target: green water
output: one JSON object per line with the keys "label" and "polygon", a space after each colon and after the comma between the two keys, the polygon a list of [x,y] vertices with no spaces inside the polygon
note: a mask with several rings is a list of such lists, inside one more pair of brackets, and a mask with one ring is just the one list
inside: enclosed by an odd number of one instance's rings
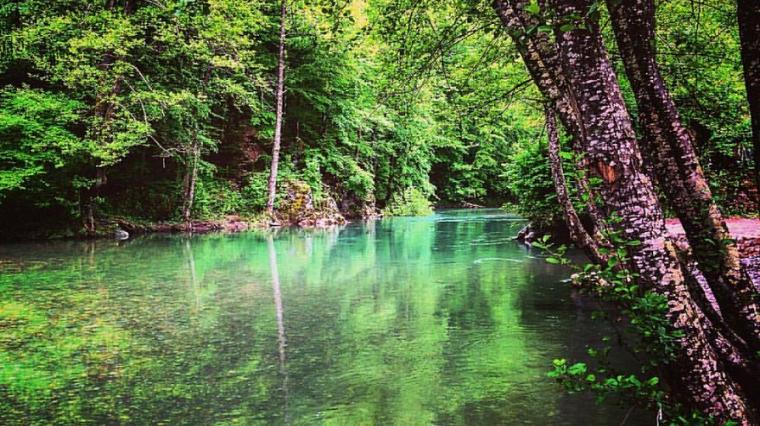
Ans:
{"label": "green water", "polygon": [[495,210],[441,212],[428,218],[399,218],[327,231],[283,230],[277,233],[141,238],[126,242],[67,242],[3,245],[0,254],[0,424],[571,424],[594,425],[620,424],[628,410],[598,406],[588,396],[568,396],[544,376],[555,356],[582,356],[586,346],[608,333],[604,324],[590,319],[591,310],[566,287],[567,271],[545,263],[510,239],[524,223]]}

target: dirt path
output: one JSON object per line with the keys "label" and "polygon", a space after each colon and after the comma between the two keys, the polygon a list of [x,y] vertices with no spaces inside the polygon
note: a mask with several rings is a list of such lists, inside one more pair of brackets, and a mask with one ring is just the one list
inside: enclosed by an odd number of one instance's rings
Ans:
{"label": "dirt path", "polygon": [[[734,239],[738,240],[755,239],[760,239],[760,219],[738,218],[729,218],[726,222],[730,232]],[[684,231],[678,219],[668,219],[666,223],[668,230],[672,235],[677,236],[683,235]]]}
{"label": "dirt path", "polygon": [[[731,235],[737,242],[742,258],[742,262],[750,276],[760,290],[760,219],[736,218],[731,218],[726,221]],[[678,219],[669,219],[666,223],[669,233],[675,237],[679,244],[685,244],[685,233]]]}

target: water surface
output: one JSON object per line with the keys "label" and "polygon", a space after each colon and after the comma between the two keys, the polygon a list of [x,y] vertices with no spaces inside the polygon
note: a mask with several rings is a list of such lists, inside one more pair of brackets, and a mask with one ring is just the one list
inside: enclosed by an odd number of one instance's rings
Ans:
{"label": "water surface", "polygon": [[[582,357],[586,347],[610,332],[604,324],[590,319],[592,308],[567,289],[567,270],[548,264],[511,239],[524,222],[496,210],[452,211],[424,218],[397,218],[323,231],[282,230],[276,233],[138,238],[127,242],[65,242],[3,245],[0,254],[0,424],[538,424],[620,425],[628,411],[595,404],[589,396],[567,396],[545,376],[554,357]],[[637,423],[634,415],[625,424]]]}

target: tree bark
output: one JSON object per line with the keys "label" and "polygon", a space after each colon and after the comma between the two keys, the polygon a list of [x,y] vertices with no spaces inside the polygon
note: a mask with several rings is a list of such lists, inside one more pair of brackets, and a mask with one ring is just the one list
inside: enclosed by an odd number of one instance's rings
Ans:
{"label": "tree bark", "polygon": [[757,304],[757,290],[742,269],[737,245],[731,238],[721,213],[712,198],[711,192],[699,162],[691,135],[683,125],[675,105],[662,79],[656,59],[655,32],[655,5],[653,0],[631,0],[625,1],[607,0],[616,39],[637,103],[643,137],[640,141],[642,149],[651,154],[653,168],[663,190],[684,227],[693,255],[717,300],[724,318],[749,343],[753,350],[760,350],[760,310]]}
{"label": "tree bark", "polygon": [[555,114],[551,107],[547,105],[545,108],[545,115],[548,140],[548,155],[557,199],[562,209],[564,217],[566,223],[572,240],[575,244],[586,252],[587,256],[595,262],[599,264],[603,264],[607,262],[608,256],[602,254],[599,248],[599,244],[589,234],[584,227],[575,209],[568,193],[566,177],[565,177],[560,155],[561,149],[556,126],[556,119]]}
{"label": "tree bark", "polygon": [[[681,391],[689,405],[724,422],[733,419],[748,425],[750,416],[741,391],[733,379],[728,376],[705,332],[707,321],[692,299],[673,244],[666,232],[663,215],[651,180],[642,169],[642,162],[631,120],[626,110],[616,77],[603,44],[596,22],[586,22],[584,26],[557,35],[557,45],[553,46],[548,36],[536,31],[529,15],[523,10],[527,2],[518,0],[495,0],[496,9],[515,42],[535,82],[544,95],[557,106],[556,110],[567,130],[582,142],[592,171],[603,179],[598,193],[606,208],[619,216],[620,220],[615,226],[627,241],[637,240],[641,244],[631,248],[632,265],[644,287],[656,292],[667,300],[668,310],[666,316],[673,328],[681,333],[675,353],[675,359],[668,367],[673,374],[670,382]],[[588,15],[590,4],[589,0],[558,0],[549,3],[562,17],[574,14],[582,17]]]}
{"label": "tree bark", "polygon": [[758,209],[760,209],[760,3],[756,0],[737,0],[737,12],[742,58],[747,96],[750,108],[755,172],[755,181],[758,197]]}
{"label": "tree bark", "polygon": [[268,188],[268,198],[266,210],[269,215],[273,214],[277,180],[282,130],[284,102],[285,57],[286,28],[287,8],[287,0],[282,0],[281,5],[279,44],[276,90],[275,94],[276,100],[276,111],[272,158]]}

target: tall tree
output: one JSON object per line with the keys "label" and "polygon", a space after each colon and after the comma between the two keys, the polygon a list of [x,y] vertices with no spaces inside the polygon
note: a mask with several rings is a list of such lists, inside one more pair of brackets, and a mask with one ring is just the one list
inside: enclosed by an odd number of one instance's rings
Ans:
{"label": "tall tree", "polygon": [[737,0],[737,10],[743,67],[751,117],[755,170],[755,180],[758,197],[758,206],[760,210],[760,2],[753,0]]}
{"label": "tall tree", "polygon": [[640,140],[642,150],[650,154],[654,171],[661,187],[684,227],[693,254],[719,303],[724,317],[755,350],[760,350],[760,315],[757,304],[758,292],[747,275],[743,274],[737,244],[732,240],[720,211],[714,201],[694,148],[693,138],[684,125],[660,73],[656,58],[655,23],[655,5],[653,0],[632,0],[623,2],[608,0],[608,5],[617,42],[636,99],[643,136]]}
{"label": "tall tree", "polygon": [[[108,51],[103,55],[103,59],[97,68],[109,79],[113,76],[113,84],[103,93],[99,93],[95,101],[93,125],[90,130],[92,138],[104,144],[114,137],[112,125],[114,114],[117,107],[116,100],[123,90],[124,78],[121,74],[114,74],[112,69],[117,61],[125,59],[117,56],[113,51]],[[107,176],[106,167],[101,164],[96,164],[94,182],[85,195],[86,201],[83,213],[85,231],[90,235],[94,235],[96,231],[96,204],[103,188],[107,183]],[[124,5],[123,10],[124,15],[129,16],[134,12],[134,0],[127,0]],[[116,8],[115,0],[109,0],[106,6],[106,11],[113,13]]]}
{"label": "tall tree", "polygon": [[556,30],[556,42],[544,31],[536,31],[543,23],[536,3],[519,0],[495,0],[494,6],[518,48],[539,89],[554,105],[566,129],[582,142],[591,170],[603,182],[597,190],[607,210],[621,218],[615,229],[627,240],[639,243],[632,249],[631,263],[642,285],[663,297],[667,302],[666,317],[672,328],[679,333],[670,378],[675,386],[684,391],[689,405],[723,421],[734,419],[749,425],[751,415],[741,388],[726,372],[720,358],[724,338],[709,339],[712,326],[690,295],[683,269],[665,228],[663,212],[659,204],[653,183],[642,168],[642,160],[631,120],[624,103],[616,76],[605,49],[591,2],[583,0],[559,0],[548,2],[553,12],[560,17]]}
{"label": "tall tree", "polygon": [[287,0],[281,0],[278,54],[277,77],[275,95],[276,101],[275,124],[270,173],[268,184],[268,196],[266,210],[269,215],[273,213],[276,191],[277,179],[282,131],[284,99],[285,60],[286,48],[285,50],[286,36]]}

